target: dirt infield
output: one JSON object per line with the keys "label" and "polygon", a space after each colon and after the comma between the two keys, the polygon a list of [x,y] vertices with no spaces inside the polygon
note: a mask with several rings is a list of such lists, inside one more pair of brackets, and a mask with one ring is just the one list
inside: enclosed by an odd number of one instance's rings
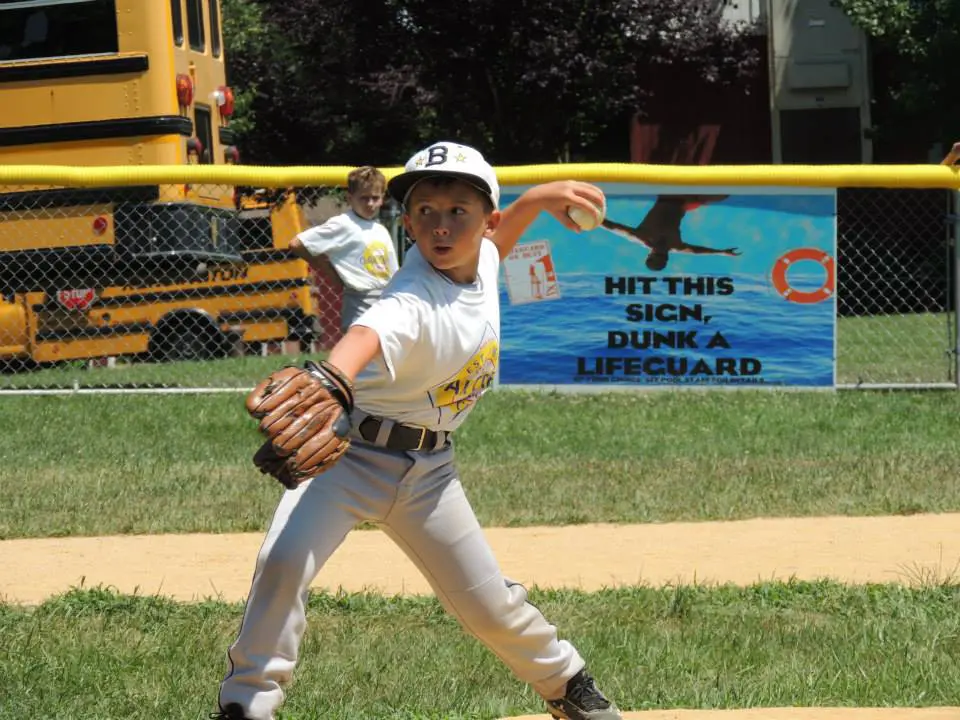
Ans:
{"label": "dirt infield", "polygon": [[[529,586],[578,588],[588,590],[625,585],[661,585],[680,582],[749,584],[765,580],[829,578],[852,583],[915,583],[955,577],[960,571],[960,513],[885,517],[836,517],[638,525],[588,525],[487,530],[487,535],[507,575]],[[110,586],[124,593],[157,594],[185,601],[214,597],[231,602],[245,599],[262,534],[86,537],[1,541],[0,546],[0,597],[11,602],[34,604],[76,586]],[[313,587],[353,591],[375,590],[388,594],[424,594],[431,590],[411,562],[379,531],[352,532],[319,575]]]}

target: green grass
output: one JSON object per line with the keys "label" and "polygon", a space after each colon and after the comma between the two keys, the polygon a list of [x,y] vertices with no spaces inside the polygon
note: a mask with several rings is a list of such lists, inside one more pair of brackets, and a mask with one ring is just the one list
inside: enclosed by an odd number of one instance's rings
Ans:
{"label": "green grass", "polygon": [[[841,384],[874,383],[941,383],[955,380],[953,314],[926,314],[839,318],[837,326],[837,382]],[[156,364],[120,361],[115,368],[88,368],[86,361],[68,362],[36,371],[0,375],[0,389],[99,387],[120,385],[192,388],[198,387],[231,388],[251,387],[281,363],[301,363],[305,356],[231,358],[217,361]]]}
{"label": "green grass", "polygon": [[[250,388],[280,366],[287,364],[301,364],[308,355],[273,355],[268,357],[251,356],[240,358],[229,358],[213,361],[189,361],[165,363],[134,362],[121,359],[114,368],[100,367],[88,368],[87,361],[72,361],[34,371],[3,374],[0,378],[0,389],[60,388],[64,389],[125,386],[130,387],[227,388]],[[310,355],[317,358],[323,355]]]}
{"label": "green grass", "polygon": [[[960,510],[960,392],[836,392],[722,391],[565,395],[499,391],[487,395],[457,435],[458,466],[482,524],[499,526],[595,522],[653,522],[777,516],[902,514]],[[255,472],[250,459],[260,439],[242,407],[242,395],[4,397],[0,426],[0,538],[129,533],[259,531],[265,528],[281,490],[278,485]]]}
{"label": "green grass", "polygon": [[837,325],[837,382],[841,384],[874,383],[933,383],[954,382],[956,378],[956,360],[955,356],[956,318],[952,313],[922,314],[840,318]]}
{"label": "green grass", "polygon": [[[625,709],[778,706],[930,706],[955,704],[960,691],[956,660],[960,653],[960,586],[944,584],[911,589],[890,585],[858,587],[794,582],[741,588],[684,586],[659,589],[637,588],[591,593],[531,591],[531,599],[587,659],[602,688]],[[239,627],[242,607],[210,601],[189,606],[151,597],[117,596],[102,589],[72,591],[32,609],[0,604],[0,720],[51,717],[66,719],[202,718],[215,706],[217,685],[225,669],[224,652]],[[378,718],[417,719],[495,718],[544,711],[538,698],[478,643],[464,634],[434,599],[320,594],[311,599],[301,662],[281,717],[285,720]]]}

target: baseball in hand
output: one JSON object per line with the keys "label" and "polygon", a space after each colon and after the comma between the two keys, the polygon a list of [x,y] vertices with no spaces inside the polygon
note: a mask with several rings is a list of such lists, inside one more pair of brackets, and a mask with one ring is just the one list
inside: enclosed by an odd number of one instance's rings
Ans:
{"label": "baseball in hand", "polygon": [[595,212],[588,211],[578,206],[570,206],[568,209],[568,215],[582,230],[589,231],[598,227],[602,222],[604,218],[604,209],[594,205]]}

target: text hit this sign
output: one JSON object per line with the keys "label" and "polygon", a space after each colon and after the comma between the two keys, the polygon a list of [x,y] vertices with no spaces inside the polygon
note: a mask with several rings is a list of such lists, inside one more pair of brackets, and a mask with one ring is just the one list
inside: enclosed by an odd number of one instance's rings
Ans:
{"label": "text hit this sign", "polygon": [[[607,349],[624,349],[622,356],[577,357],[577,377],[644,376],[663,378],[759,378],[763,362],[757,358],[736,356],[731,343],[719,329],[709,327],[713,318],[697,299],[702,296],[729,295],[734,292],[734,279],[727,277],[608,277],[604,279],[604,292],[609,295],[653,295],[655,283],[664,283],[668,294],[679,297],[677,302],[655,304],[642,302],[632,302],[625,306],[624,321],[627,329],[607,330]],[[728,355],[698,357],[695,353],[669,354],[673,350],[695,351],[700,349],[731,351]]]}
{"label": "text hit this sign", "polygon": [[834,385],[835,345],[835,194],[833,190],[766,188],[691,189],[598,183],[608,195],[607,217],[602,227],[587,233],[570,232],[549,215],[537,219],[505,262],[502,292],[502,329],[500,384],[589,386],[618,385],[789,385],[830,387]]}

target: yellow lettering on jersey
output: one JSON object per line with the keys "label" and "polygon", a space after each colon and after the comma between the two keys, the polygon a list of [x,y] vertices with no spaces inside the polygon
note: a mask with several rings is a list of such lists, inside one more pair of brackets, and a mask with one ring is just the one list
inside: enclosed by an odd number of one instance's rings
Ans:
{"label": "yellow lettering on jersey", "polygon": [[496,338],[487,340],[455,376],[431,390],[430,397],[435,407],[449,410],[455,414],[459,414],[474,404],[477,400],[493,383],[499,358],[499,344]]}
{"label": "yellow lettering on jersey", "polygon": [[364,269],[372,276],[378,279],[385,281],[389,280],[391,276],[390,268],[388,262],[389,252],[386,244],[382,242],[376,241],[370,243],[365,250],[363,256],[362,261]]}

